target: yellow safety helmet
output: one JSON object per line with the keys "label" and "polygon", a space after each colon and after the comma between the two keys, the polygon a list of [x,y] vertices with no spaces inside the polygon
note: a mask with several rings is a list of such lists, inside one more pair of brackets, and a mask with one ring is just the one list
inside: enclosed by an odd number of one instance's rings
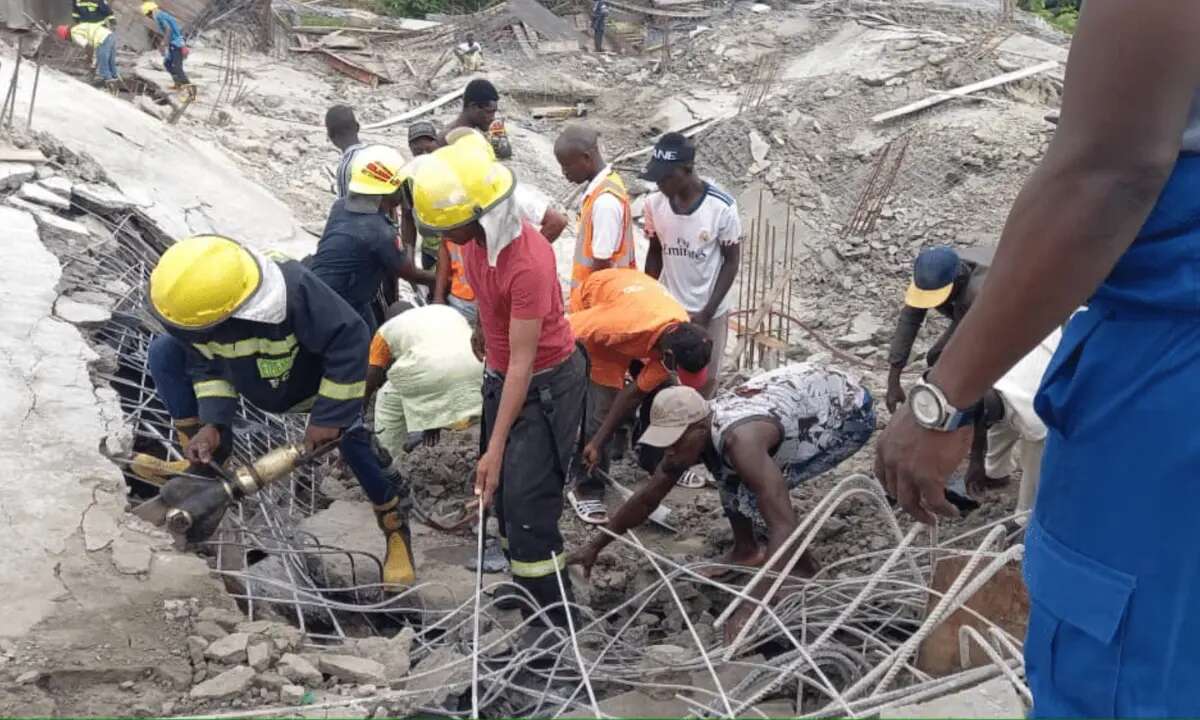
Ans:
{"label": "yellow safety helmet", "polygon": [[460,227],[478,219],[512,194],[516,181],[511,170],[495,160],[494,153],[486,139],[477,133],[465,134],[453,143],[419,158],[411,164],[413,204],[417,223],[426,233],[440,233]]}
{"label": "yellow safety helmet", "polygon": [[142,15],[148,15],[159,8],[158,4],[149,0],[142,3],[140,7]]}
{"label": "yellow safety helmet", "polygon": [[407,176],[405,172],[405,159],[397,149],[384,145],[370,145],[359,150],[354,156],[351,163],[348,187],[349,192],[364,195],[389,195],[397,191]]}
{"label": "yellow safety helmet", "polygon": [[151,273],[148,292],[153,313],[166,324],[186,330],[200,330],[224,322],[258,290],[262,280],[262,272],[257,260],[248,250],[229,238],[216,235],[199,235],[183,239],[168,248]]}

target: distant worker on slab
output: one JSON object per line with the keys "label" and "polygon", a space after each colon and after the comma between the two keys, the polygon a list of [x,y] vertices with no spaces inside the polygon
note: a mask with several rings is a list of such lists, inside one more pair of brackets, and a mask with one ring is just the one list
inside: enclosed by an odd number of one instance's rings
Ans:
{"label": "distant worker on slab", "polygon": [[476,40],[473,32],[467,32],[464,41],[454,46],[454,53],[460,65],[460,71],[464,74],[470,74],[478,71],[481,67],[483,62],[481,46]]}
{"label": "distant worker on slab", "polygon": [[141,13],[154,22],[162,41],[164,67],[173,79],[173,89],[182,89],[194,93],[194,88],[183,67],[188,50],[178,21],[173,15],[159,7],[155,2],[148,1],[141,3]]}
{"label": "distant worker on slab", "polygon": [[76,44],[92,51],[93,59],[93,66],[98,77],[102,80],[109,91],[116,94],[120,79],[116,63],[116,34],[100,21],[94,23],[79,23],[70,28],[62,24],[56,28],[56,35],[63,41],[71,40]]}
{"label": "distant worker on slab", "polygon": [[337,198],[346,198],[350,177],[350,168],[357,152],[367,145],[359,137],[360,128],[352,108],[345,105],[335,105],[326,110],[325,123],[328,138],[341,154],[335,174],[335,194]]}

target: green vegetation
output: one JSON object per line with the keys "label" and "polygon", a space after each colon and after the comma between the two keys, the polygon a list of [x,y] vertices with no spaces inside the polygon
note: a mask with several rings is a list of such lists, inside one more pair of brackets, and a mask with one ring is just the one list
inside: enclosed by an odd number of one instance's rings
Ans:
{"label": "green vegetation", "polygon": [[491,4],[491,0],[378,0],[378,4],[384,13],[395,16],[419,18],[423,18],[428,14],[434,13],[445,14],[462,14],[476,12],[485,8]]}
{"label": "green vegetation", "polygon": [[1020,0],[1019,7],[1043,18],[1054,27],[1068,34],[1073,34],[1079,17],[1079,2],[1050,0],[1050,7],[1047,7],[1047,0]]}

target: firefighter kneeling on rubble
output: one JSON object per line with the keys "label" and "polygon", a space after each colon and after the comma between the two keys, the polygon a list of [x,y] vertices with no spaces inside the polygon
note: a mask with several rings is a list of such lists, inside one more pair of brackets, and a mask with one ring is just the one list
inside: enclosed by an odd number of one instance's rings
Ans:
{"label": "firefighter kneeling on rubble", "polygon": [[340,451],[373,505],[387,544],[382,581],[388,585],[411,585],[415,577],[406,512],[397,491],[398,479],[374,450],[362,420],[370,334],[362,319],[346,302],[297,261],[267,258],[223,236],[205,235],[183,239],[167,250],[151,274],[148,293],[152,312],[168,330],[150,343],[147,361],[158,395],[172,416],[186,458],[198,472],[229,457],[232,450],[232,426],[240,396],[269,412],[310,412],[304,443],[309,450],[340,439]]}
{"label": "firefighter kneeling on rubble", "polygon": [[[461,247],[465,274],[477,297],[479,319],[486,346],[480,461],[477,468],[475,489],[486,508],[494,498],[502,546],[509,558],[514,580],[542,609],[571,598],[570,581],[563,577],[565,593],[560,592],[558,573],[566,566],[559,526],[567,467],[577,444],[587,379],[586,360],[567,322],[552,247],[534,226],[523,220],[513,193],[517,182],[512,172],[496,160],[489,143],[478,133],[468,133],[451,144],[413,161],[410,172],[415,219],[420,229]],[[567,617],[561,610],[548,613],[549,622],[565,628]]]}

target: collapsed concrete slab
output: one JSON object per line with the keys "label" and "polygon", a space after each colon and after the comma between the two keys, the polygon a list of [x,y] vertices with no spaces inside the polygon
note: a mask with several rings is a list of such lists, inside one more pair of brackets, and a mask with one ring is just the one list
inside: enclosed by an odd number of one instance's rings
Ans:
{"label": "collapsed concrete slab", "polygon": [[[220,233],[262,248],[274,247],[298,257],[310,252],[316,241],[302,233],[289,208],[260,186],[246,179],[227,155],[215,145],[173,130],[126,102],[44,66],[41,73],[32,129],[47,133],[72,153],[91,156],[129,201],[141,207],[164,231],[176,238],[195,233]],[[18,88],[31,87],[35,68],[27,62],[21,66]],[[17,92],[17,115],[28,113],[28,92]],[[12,76],[8,72],[0,81],[0,93],[6,93]],[[79,107],[88,107],[88,122],[80,122]]]}

